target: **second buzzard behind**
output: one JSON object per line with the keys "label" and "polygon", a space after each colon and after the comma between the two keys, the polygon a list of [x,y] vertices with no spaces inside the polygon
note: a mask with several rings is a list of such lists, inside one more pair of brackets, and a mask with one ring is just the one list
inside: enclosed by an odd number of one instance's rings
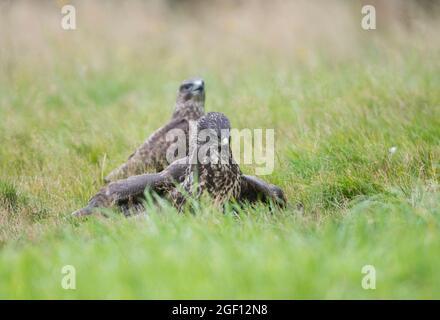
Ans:
{"label": "second buzzard behind", "polygon": [[196,79],[185,80],[180,86],[177,96],[174,112],[170,121],[165,125],[156,131],[140,146],[130,156],[126,162],[113,171],[104,179],[106,183],[136,175],[142,174],[148,172],[158,172],[169,166],[166,157],[167,148],[174,142],[166,140],[166,136],[169,131],[175,129],[182,129],[187,139],[186,146],[188,146],[189,121],[193,120],[197,121],[204,113],[205,91],[203,79],[196,78]]}

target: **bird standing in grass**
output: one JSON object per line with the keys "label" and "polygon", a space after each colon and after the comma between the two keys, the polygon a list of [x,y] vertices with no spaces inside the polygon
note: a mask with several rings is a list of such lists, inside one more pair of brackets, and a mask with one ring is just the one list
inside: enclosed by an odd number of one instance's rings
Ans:
{"label": "bird standing in grass", "polygon": [[[202,194],[207,194],[217,206],[223,206],[226,202],[234,200],[240,203],[261,201],[266,203],[271,202],[283,206],[287,203],[283,192],[279,187],[267,183],[256,177],[244,175],[233,158],[230,145],[230,123],[227,117],[221,113],[211,112],[199,119],[197,123],[197,135],[192,138],[191,144],[196,147],[192,148],[189,156],[175,161],[162,171],[158,173],[144,174],[113,182],[100,190],[89,202],[88,206],[73,213],[77,216],[90,215],[98,208],[107,208],[116,206],[128,213],[131,209],[140,210],[145,199],[145,192],[154,192],[159,196],[167,199],[180,210],[188,198],[199,199]],[[208,141],[210,146],[206,147]]]}
{"label": "bird standing in grass", "polygon": [[[198,78],[194,79],[186,80],[180,85],[177,97],[174,112],[170,121],[165,125],[156,131],[139,147],[130,156],[127,161],[104,178],[105,183],[149,172],[158,172],[164,169],[169,164],[166,157],[166,151],[173,142],[166,139],[167,133],[175,129],[179,129],[183,131],[188,138],[189,128],[189,121],[197,121],[204,113],[205,93],[204,80]],[[185,147],[188,146],[189,141],[187,139]],[[187,154],[181,155],[186,156]]]}

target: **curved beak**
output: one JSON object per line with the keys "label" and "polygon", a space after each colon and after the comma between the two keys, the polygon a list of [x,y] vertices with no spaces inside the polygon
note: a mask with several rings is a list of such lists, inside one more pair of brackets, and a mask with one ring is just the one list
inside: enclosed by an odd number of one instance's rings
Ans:
{"label": "curved beak", "polygon": [[192,91],[195,92],[202,92],[204,89],[204,84],[203,80],[199,79],[198,80],[194,80],[193,82]]}

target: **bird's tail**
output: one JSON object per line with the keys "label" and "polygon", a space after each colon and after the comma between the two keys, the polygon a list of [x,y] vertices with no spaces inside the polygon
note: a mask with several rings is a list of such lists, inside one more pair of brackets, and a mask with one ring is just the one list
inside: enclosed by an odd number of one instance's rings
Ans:
{"label": "bird's tail", "polygon": [[112,171],[104,178],[104,182],[108,184],[109,183],[118,180],[128,178],[129,176],[136,175],[144,173],[146,165],[140,160],[136,158],[132,157],[128,161]]}
{"label": "bird's tail", "polygon": [[126,175],[127,175],[128,167],[126,163],[124,163],[124,164],[110,172],[104,179],[104,182],[108,184],[109,183],[113,181],[117,180]]}

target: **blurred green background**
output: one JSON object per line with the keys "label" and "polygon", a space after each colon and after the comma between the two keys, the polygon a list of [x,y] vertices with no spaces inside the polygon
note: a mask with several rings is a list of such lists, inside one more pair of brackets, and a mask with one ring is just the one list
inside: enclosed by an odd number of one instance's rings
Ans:
{"label": "blurred green background", "polygon": [[[440,25],[439,1],[172,1],[0,1],[0,298],[360,298],[439,298],[440,276],[440,195],[439,191],[440,127]],[[170,117],[179,82],[194,75],[205,78],[207,94],[206,110],[224,112],[236,128],[275,128],[276,161],[274,174],[262,178],[283,187],[291,205],[287,210],[271,212],[263,206],[222,214],[205,202],[195,214],[178,215],[174,209],[151,210],[148,216],[126,219],[117,214],[109,218],[73,219],[69,213],[82,206],[102,185],[102,177],[122,162],[148,135]],[[361,7],[366,4],[376,5],[377,30],[361,29]],[[76,7],[76,30],[61,29],[61,7],[69,3]],[[377,273],[376,290],[364,290],[361,285],[363,265],[374,265]],[[61,269],[65,264],[76,267],[76,290],[63,290]],[[253,173],[253,166],[243,166],[244,172]],[[296,209],[297,202],[305,205],[303,210]]]}

